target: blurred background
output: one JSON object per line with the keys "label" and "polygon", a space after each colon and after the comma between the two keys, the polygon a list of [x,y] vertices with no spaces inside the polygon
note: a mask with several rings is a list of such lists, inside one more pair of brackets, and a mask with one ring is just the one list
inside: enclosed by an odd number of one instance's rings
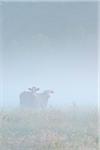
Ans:
{"label": "blurred background", "polygon": [[1,63],[0,64],[1,71],[0,76],[1,85],[0,86],[0,107],[15,107],[19,106],[19,95],[22,91],[26,90],[30,87],[34,86],[39,87],[41,92],[47,89],[53,90],[54,93],[49,100],[49,106],[59,107],[66,106],[70,105],[75,102],[78,106],[97,106],[98,90],[98,79],[97,56],[97,51],[98,15],[97,2],[48,2],[50,3],[42,2],[4,2],[0,4],[0,27],[1,31],[0,44],[1,53],[0,58]]}

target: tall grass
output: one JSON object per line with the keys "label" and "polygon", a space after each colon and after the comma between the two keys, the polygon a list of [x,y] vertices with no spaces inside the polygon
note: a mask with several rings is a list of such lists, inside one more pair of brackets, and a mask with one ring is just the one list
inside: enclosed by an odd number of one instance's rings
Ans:
{"label": "tall grass", "polygon": [[98,148],[98,118],[96,110],[94,108],[92,111],[86,110],[72,109],[68,110],[67,108],[63,110],[57,109],[53,109],[33,111],[34,110],[22,110],[4,111],[0,111],[0,150],[97,150]]}

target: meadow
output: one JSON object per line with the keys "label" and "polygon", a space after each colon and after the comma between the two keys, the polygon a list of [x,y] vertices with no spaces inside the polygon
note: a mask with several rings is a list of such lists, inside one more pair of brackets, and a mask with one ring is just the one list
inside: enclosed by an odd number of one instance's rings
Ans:
{"label": "meadow", "polygon": [[99,141],[98,118],[98,114],[97,109],[93,108],[94,109],[77,109],[73,108],[69,109],[69,108],[60,109],[50,108],[51,109],[43,110],[28,110],[24,109],[22,110],[18,109],[12,110],[1,110],[0,113],[0,150],[98,150]]}

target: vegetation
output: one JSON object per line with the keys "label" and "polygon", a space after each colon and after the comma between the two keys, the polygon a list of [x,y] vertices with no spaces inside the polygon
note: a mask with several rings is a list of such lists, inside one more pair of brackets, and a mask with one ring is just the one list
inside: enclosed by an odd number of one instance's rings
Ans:
{"label": "vegetation", "polygon": [[98,118],[97,113],[95,109],[91,110],[82,110],[76,109],[78,110],[72,109],[70,110],[66,109],[62,110],[56,109],[50,108],[52,109],[44,110],[33,111],[31,110],[22,110],[4,111],[0,111],[0,149],[3,150],[97,150],[98,148]]}

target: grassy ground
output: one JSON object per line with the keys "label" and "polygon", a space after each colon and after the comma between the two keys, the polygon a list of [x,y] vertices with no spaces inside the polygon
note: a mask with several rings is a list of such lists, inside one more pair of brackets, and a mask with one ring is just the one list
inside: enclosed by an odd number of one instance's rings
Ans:
{"label": "grassy ground", "polygon": [[72,109],[70,110],[66,109],[62,110],[52,109],[48,109],[50,110],[40,111],[22,110],[4,111],[0,111],[0,150],[98,150],[98,119],[96,110],[86,111],[88,110],[78,110]]}

